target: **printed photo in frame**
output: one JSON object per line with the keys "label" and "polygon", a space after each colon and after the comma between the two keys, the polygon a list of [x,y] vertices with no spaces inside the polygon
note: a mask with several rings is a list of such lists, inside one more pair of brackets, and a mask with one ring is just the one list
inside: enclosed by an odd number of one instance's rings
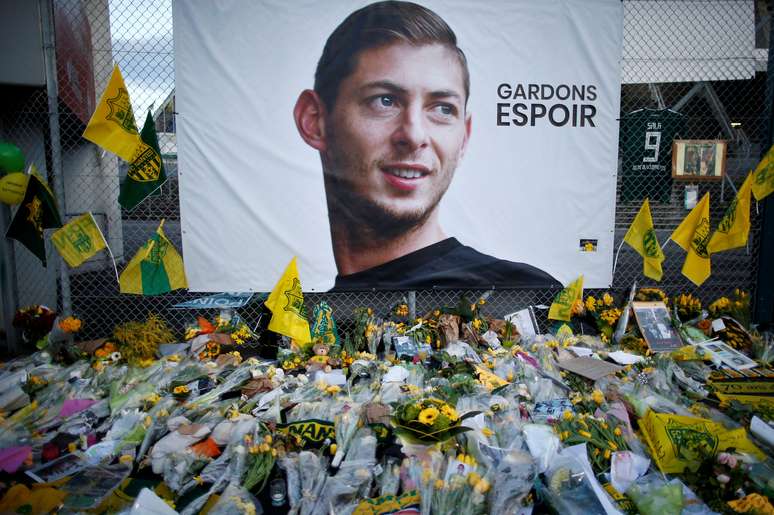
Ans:
{"label": "printed photo in frame", "polygon": [[654,352],[674,351],[682,346],[682,341],[672,325],[669,310],[663,302],[633,302],[632,307],[638,327],[649,348]]}
{"label": "printed photo in frame", "polygon": [[672,178],[676,180],[689,181],[718,181],[722,179],[726,166],[727,141],[723,140],[674,140],[672,156]]}

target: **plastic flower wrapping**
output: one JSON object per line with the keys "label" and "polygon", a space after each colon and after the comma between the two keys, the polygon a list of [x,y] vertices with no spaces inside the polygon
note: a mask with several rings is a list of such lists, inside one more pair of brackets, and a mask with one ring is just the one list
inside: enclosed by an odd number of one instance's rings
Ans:
{"label": "plastic flower wrapping", "polygon": [[[489,293],[415,315],[403,299],[383,313],[367,306],[339,316],[325,302],[313,309],[312,342],[299,343],[270,333],[237,315],[203,316],[179,332],[157,315],[119,324],[104,340],[76,341],[88,320],[66,317],[31,308],[19,320],[50,344],[43,350],[5,362],[0,369],[0,474],[0,511],[23,512],[48,506],[48,511],[144,514],[163,504],[168,513],[388,514],[397,512],[434,514],[569,513],[771,513],[774,490],[774,371],[768,366],[774,353],[772,335],[750,324],[748,293],[736,291],[718,299],[702,299],[690,293],[644,290],[591,292],[573,307],[569,321],[543,321],[531,335],[493,313]],[[666,350],[630,308],[629,300],[663,303],[665,330],[680,343]]]}

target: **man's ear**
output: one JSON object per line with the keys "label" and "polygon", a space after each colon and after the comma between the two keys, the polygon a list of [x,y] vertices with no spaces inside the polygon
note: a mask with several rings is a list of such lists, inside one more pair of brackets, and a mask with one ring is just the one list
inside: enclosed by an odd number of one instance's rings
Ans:
{"label": "man's ear", "polygon": [[468,113],[465,120],[465,134],[463,143],[461,147],[459,155],[460,160],[465,154],[470,137],[472,128],[472,114]]}
{"label": "man's ear", "polygon": [[306,143],[319,151],[323,152],[327,150],[324,121],[325,110],[321,99],[315,91],[307,89],[301,93],[295,105],[293,113],[298,132]]}

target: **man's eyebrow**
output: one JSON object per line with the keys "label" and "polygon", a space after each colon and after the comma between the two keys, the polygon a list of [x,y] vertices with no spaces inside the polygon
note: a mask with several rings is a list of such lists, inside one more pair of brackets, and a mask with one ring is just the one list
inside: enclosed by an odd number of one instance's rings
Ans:
{"label": "man's eyebrow", "polygon": [[462,95],[453,90],[438,90],[430,92],[429,97],[436,99],[447,99],[452,98],[458,101],[462,102]]}
{"label": "man's eyebrow", "polygon": [[[385,80],[368,82],[359,88],[362,93],[372,89],[382,89],[392,93],[405,94],[409,93],[407,89],[391,81]],[[434,99],[454,99],[462,103],[462,95],[455,91],[450,89],[442,89],[429,92],[429,96]]]}
{"label": "man's eyebrow", "polygon": [[359,88],[362,92],[373,89],[383,89],[391,92],[404,94],[409,91],[405,88],[404,88],[393,82],[386,80],[380,80],[367,83],[363,85]]}

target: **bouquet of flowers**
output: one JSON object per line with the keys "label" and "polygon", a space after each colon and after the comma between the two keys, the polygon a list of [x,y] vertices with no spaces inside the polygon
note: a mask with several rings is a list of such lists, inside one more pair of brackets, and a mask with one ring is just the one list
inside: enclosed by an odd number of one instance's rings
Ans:
{"label": "bouquet of flowers", "polygon": [[610,459],[613,452],[630,449],[624,438],[622,428],[602,418],[597,418],[585,413],[576,416],[568,409],[554,426],[554,430],[566,446],[586,443],[589,458],[596,473],[606,472],[610,467]]}
{"label": "bouquet of flowers", "polygon": [[749,293],[742,291],[737,288],[731,297],[720,297],[708,306],[709,315],[713,318],[719,318],[723,316],[728,316],[734,318],[745,327],[750,327],[750,298]]}
{"label": "bouquet of flowers", "polygon": [[587,317],[591,318],[600,334],[603,341],[607,343],[611,341],[612,335],[616,325],[622,314],[622,310],[615,306],[615,301],[611,294],[606,292],[598,299],[591,295],[587,296],[584,302],[585,310]]}
{"label": "bouquet of flowers", "polygon": [[683,293],[673,299],[673,304],[677,312],[677,314],[682,321],[688,321],[700,316],[702,311],[702,305],[700,300],[692,295]]}
{"label": "bouquet of flowers", "polygon": [[22,330],[22,337],[25,342],[37,342],[46,336],[52,329],[56,316],[56,312],[45,306],[41,305],[34,305],[17,310],[14,316],[12,325]]}
{"label": "bouquet of flowers", "polygon": [[395,405],[392,423],[395,433],[405,438],[411,443],[432,443],[443,442],[458,434],[471,430],[471,428],[462,426],[460,422],[481,413],[477,411],[469,412],[461,416],[457,412],[454,407],[440,399],[429,397]]}

